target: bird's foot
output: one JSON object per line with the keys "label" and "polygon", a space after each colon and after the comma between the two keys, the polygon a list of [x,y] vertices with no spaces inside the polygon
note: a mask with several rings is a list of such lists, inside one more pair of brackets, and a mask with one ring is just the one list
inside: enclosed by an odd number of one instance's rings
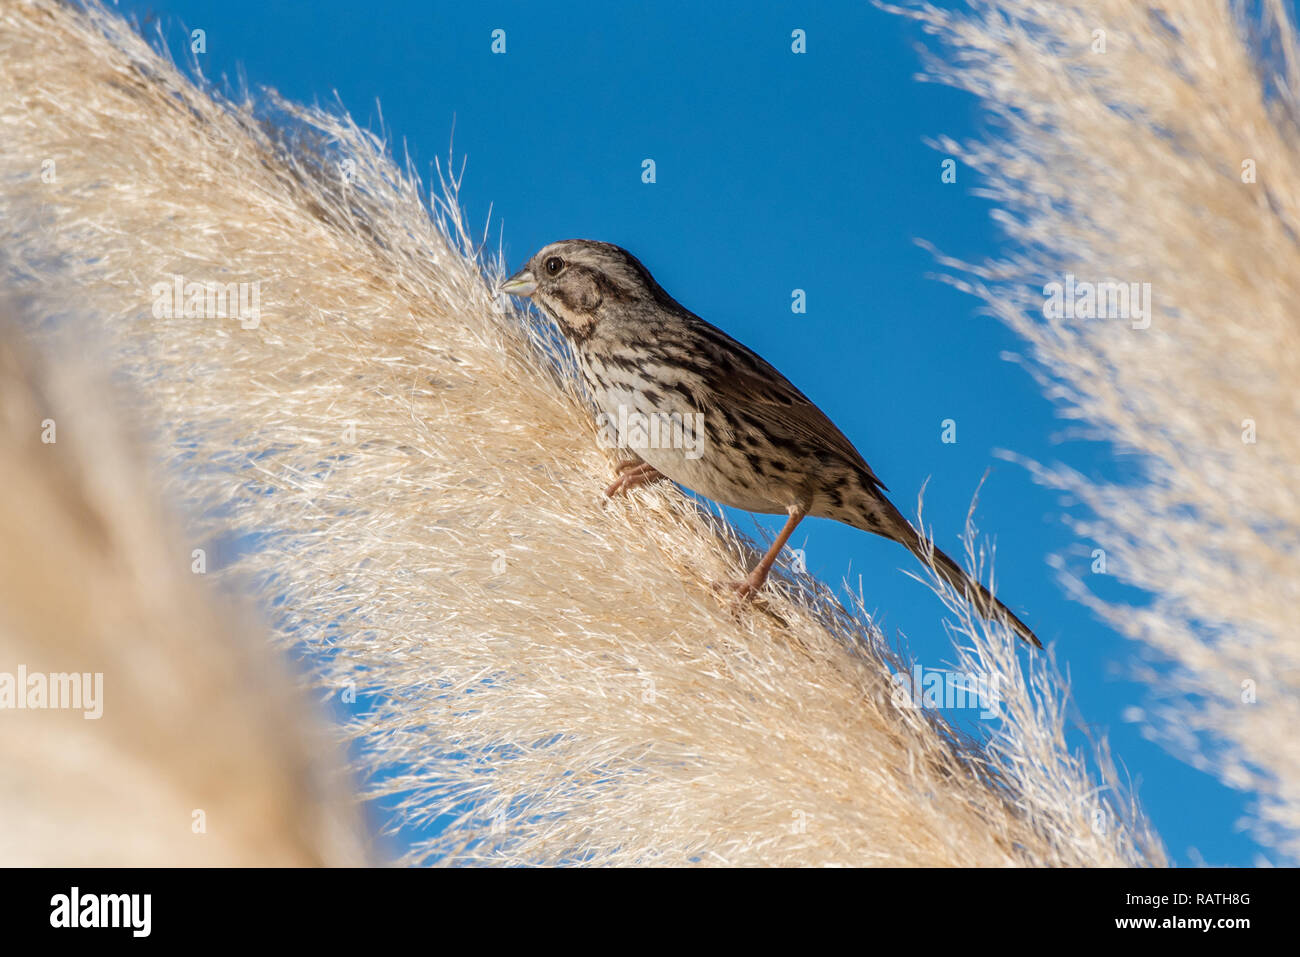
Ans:
{"label": "bird's foot", "polygon": [[710,583],[713,590],[721,596],[728,599],[737,607],[750,603],[762,604],[762,599],[759,594],[763,586],[764,580],[755,581],[752,575],[741,581],[714,581]]}
{"label": "bird's foot", "polygon": [[758,593],[760,587],[755,587],[748,579],[737,582],[723,582],[717,583],[723,588],[731,592],[732,596],[739,602],[743,602],[753,600]]}
{"label": "bird's foot", "polygon": [[757,590],[752,588],[747,580],[743,581],[716,580],[709,582],[709,586],[721,603],[725,605],[735,620],[740,621],[742,610],[748,606],[761,607],[766,603],[757,594]]}
{"label": "bird's foot", "polygon": [[779,625],[784,627],[788,626],[787,620],[772,610],[766,597],[761,594],[763,582],[755,583],[751,577],[741,581],[710,581],[711,588],[728,608],[733,619],[739,624],[743,619],[743,612],[748,609],[763,613]]}
{"label": "bird's foot", "polygon": [[617,478],[605,489],[605,496],[610,497],[625,493],[638,486],[661,480],[664,476],[657,469],[645,462],[632,460],[621,462],[616,466]]}

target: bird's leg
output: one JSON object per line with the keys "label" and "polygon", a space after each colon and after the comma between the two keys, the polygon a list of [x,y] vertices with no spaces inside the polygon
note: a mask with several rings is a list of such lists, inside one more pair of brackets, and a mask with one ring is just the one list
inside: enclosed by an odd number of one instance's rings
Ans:
{"label": "bird's leg", "polygon": [[778,555],[788,541],[799,522],[806,516],[808,510],[799,506],[791,506],[788,511],[789,517],[784,527],[760,562],[750,573],[744,581],[732,585],[737,597],[743,601],[753,596],[763,586]]}
{"label": "bird's leg", "polygon": [[605,491],[606,496],[611,497],[620,494],[638,486],[662,479],[663,474],[646,462],[635,460],[628,460],[619,463],[616,467],[618,477]]}

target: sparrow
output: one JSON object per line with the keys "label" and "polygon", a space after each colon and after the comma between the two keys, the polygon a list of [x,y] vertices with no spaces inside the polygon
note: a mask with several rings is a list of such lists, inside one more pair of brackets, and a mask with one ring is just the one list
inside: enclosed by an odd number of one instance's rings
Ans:
{"label": "sparrow", "polygon": [[814,403],[762,357],[673,300],[635,256],[612,243],[566,239],[546,246],[500,286],[500,293],[527,298],[553,322],[570,345],[605,430],[635,456],[618,463],[616,480],[604,491],[610,496],[665,478],[718,503],[745,511],[788,516],[783,528],[749,576],[731,586],[742,601],[762,589],[773,566],[798,524],[807,516],[828,518],[901,543],[969,599],[984,618],[1004,620],[1025,642],[1042,647],[1032,630],[946,554],[929,544],[886,497],[887,489],[851,442]]}

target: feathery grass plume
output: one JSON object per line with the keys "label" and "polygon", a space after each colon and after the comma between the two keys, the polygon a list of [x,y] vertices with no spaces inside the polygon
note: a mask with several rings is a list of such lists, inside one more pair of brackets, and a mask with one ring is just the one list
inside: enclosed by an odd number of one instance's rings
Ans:
{"label": "feathery grass plume", "polygon": [[1071,493],[1081,507],[1069,520],[1088,550],[1099,546],[1107,573],[1150,592],[1151,601],[1137,606],[1099,598],[1077,573],[1078,563],[1061,560],[1063,576],[1076,595],[1148,651],[1139,673],[1152,687],[1146,727],[1172,750],[1231,785],[1259,793],[1254,836],[1286,859],[1300,856],[1300,643],[1295,638],[1300,619],[1300,390],[1300,325],[1294,307],[1300,299],[1300,142],[1296,110],[1300,87],[1296,35],[1284,4],[1271,0],[1247,6],[1216,0],[1153,4],[1118,1],[1027,3],[982,2],[959,14],[927,7],[899,11],[919,18],[944,51],[929,62],[930,76],[980,96],[995,122],[995,132],[981,142],[935,144],[976,170],[1016,251],[1004,261],[975,267],[952,262],[959,286],[973,292],[1032,345],[1032,368],[1065,415],[1142,463],[1139,482],[1097,483],[1067,468],[1031,465],[1040,481]]}
{"label": "feathery grass plume", "polygon": [[[197,87],[104,8],[3,4],[0,86],[22,93],[0,106],[7,141],[0,170],[5,236],[19,260],[8,279],[57,315],[50,288],[73,289],[86,312],[105,317],[118,363],[143,381],[174,493],[228,534],[258,537],[240,570],[277,622],[281,643],[307,652],[325,688],[355,687],[363,694],[346,725],[376,793],[396,806],[395,822],[417,829],[410,861],[629,864],[1119,865],[1163,862],[1158,844],[1116,803],[1115,828],[1093,826],[1107,798],[1087,775],[1051,776],[1065,762],[1056,711],[1026,708],[1003,750],[982,751],[929,710],[899,707],[887,665],[906,671],[863,615],[848,613],[806,577],[780,574],[766,609],[734,616],[705,583],[739,576],[752,555],[731,529],[671,486],[643,488],[616,502],[600,495],[610,467],[563,350],[547,328],[492,296],[502,264],[480,265],[447,179],[431,217],[415,174],[394,164],[380,139],[344,118],[276,99],[233,104]],[[200,284],[248,282],[243,319],[226,317]],[[58,168],[51,183],[38,176],[46,158]]]}
{"label": "feathery grass plume", "polygon": [[357,803],[337,750],[260,632],[201,587],[192,565],[200,560],[164,525],[142,457],[111,411],[106,379],[65,347],[56,359],[29,351],[8,315],[0,315],[0,615],[0,862],[6,865],[269,865],[358,864],[367,861]]}

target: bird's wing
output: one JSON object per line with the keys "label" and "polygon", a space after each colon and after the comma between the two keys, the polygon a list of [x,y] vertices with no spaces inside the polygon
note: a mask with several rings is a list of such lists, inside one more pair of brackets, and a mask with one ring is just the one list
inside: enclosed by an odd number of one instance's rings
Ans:
{"label": "bird's wing", "polygon": [[757,414],[795,439],[814,447],[826,448],[860,469],[880,489],[887,491],[887,487],[879,480],[858,451],[822,410],[771,365],[751,350],[732,340],[735,352],[748,361],[717,376],[713,386],[721,393],[720,398],[742,408],[748,402],[754,407]]}

